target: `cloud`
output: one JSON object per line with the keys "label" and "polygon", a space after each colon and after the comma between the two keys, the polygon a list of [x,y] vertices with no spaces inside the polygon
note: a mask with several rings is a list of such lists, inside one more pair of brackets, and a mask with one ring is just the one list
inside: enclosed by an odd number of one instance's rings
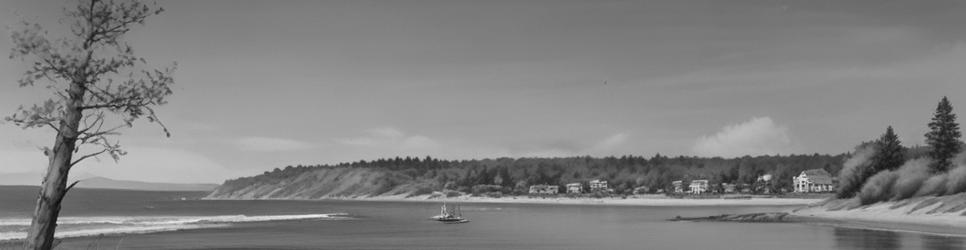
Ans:
{"label": "cloud", "polygon": [[588,155],[595,156],[608,156],[624,154],[631,154],[626,145],[630,137],[627,133],[617,133],[603,138],[595,143],[591,140],[583,141],[572,140],[558,141],[550,143],[531,145],[522,149],[515,149],[505,150],[510,153],[502,156],[521,157],[563,157]]}
{"label": "cloud", "polygon": [[336,144],[340,146],[332,150],[343,151],[339,156],[334,158],[357,160],[384,157],[407,156],[416,156],[431,155],[435,157],[440,157],[449,156],[447,148],[443,148],[440,142],[427,136],[407,133],[394,127],[379,127],[365,130],[363,135],[335,140]]}
{"label": "cloud", "polygon": [[234,141],[234,144],[240,149],[246,151],[274,152],[285,151],[292,151],[308,149],[315,147],[312,144],[295,140],[282,138],[264,137],[245,137]]}
{"label": "cloud", "polygon": [[595,146],[593,150],[598,151],[611,151],[617,149],[624,144],[627,140],[629,136],[624,133],[619,133],[610,136],[606,138]]}
{"label": "cloud", "polygon": [[705,136],[697,140],[692,149],[695,154],[702,156],[739,157],[746,155],[769,155],[794,152],[794,148],[792,140],[787,127],[777,124],[769,117],[755,117],[745,122],[726,126],[721,131],[714,135],[710,136]]}
{"label": "cloud", "polygon": [[349,146],[362,147],[381,148],[396,149],[404,151],[419,150],[434,149],[440,146],[438,142],[428,137],[420,135],[408,135],[402,131],[393,127],[382,127],[366,130],[365,135],[351,138],[338,139],[337,142]]}

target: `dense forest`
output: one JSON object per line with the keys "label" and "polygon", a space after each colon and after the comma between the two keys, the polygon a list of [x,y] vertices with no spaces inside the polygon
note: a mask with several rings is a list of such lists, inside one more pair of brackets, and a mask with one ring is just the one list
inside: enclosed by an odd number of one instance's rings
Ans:
{"label": "dense forest", "polygon": [[[334,196],[351,196],[356,197],[405,194],[412,195],[426,194],[435,191],[451,190],[475,194],[517,195],[526,193],[530,184],[562,184],[580,182],[585,184],[592,179],[608,180],[616,194],[630,194],[635,187],[645,187],[652,192],[669,187],[674,180],[708,179],[714,184],[722,183],[753,184],[760,175],[771,174],[774,178],[772,190],[792,190],[791,177],[807,169],[821,168],[835,175],[840,171],[849,154],[827,155],[748,156],[737,158],[666,157],[659,154],[649,158],[640,156],[602,157],[528,158],[505,158],[457,161],[412,157],[383,159],[345,163],[335,165],[289,166],[272,170],[257,176],[240,178],[226,181],[211,197],[218,198],[318,198]],[[368,182],[364,183],[336,183],[332,182]],[[327,184],[331,187],[315,187]]]}

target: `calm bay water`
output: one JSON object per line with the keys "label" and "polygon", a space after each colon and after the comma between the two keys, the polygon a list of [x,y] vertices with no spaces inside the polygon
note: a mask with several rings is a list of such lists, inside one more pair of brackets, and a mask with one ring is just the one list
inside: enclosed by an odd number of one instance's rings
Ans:
{"label": "calm bay water", "polygon": [[[204,195],[196,192],[153,192],[79,189],[73,191],[66,199],[59,232],[74,236],[121,232],[129,234],[71,238],[66,239],[58,249],[263,249],[964,249],[964,238],[786,223],[716,223],[670,222],[665,220],[677,216],[701,216],[728,213],[743,213],[781,210],[786,207],[658,207],[506,204],[462,204],[464,215],[472,219],[472,223],[447,225],[425,219],[438,212],[439,204],[415,202],[328,201],[214,201],[190,200]],[[15,236],[25,227],[37,189],[25,187],[0,187],[0,235]]]}

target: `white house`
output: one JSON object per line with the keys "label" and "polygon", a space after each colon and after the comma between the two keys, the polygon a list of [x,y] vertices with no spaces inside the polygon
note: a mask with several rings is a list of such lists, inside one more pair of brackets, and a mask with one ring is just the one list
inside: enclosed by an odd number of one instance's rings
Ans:
{"label": "white house", "polygon": [[570,184],[566,184],[567,192],[568,193],[574,194],[578,194],[582,193],[582,188],[583,188],[581,183],[568,183]]}
{"label": "white house", "polygon": [[692,180],[689,186],[689,192],[692,194],[699,194],[704,193],[709,191],[709,181],[707,180]]}
{"label": "white house", "polygon": [[802,172],[799,176],[793,176],[793,180],[794,192],[804,193],[815,192],[833,192],[835,189],[831,175],[823,169],[811,169]]}
{"label": "white house", "polygon": [[673,192],[676,193],[683,193],[683,181],[679,180],[675,181],[672,181]]}
{"label": "white house", "polygon": [[589,183],[591,191],[591,192],[608,191],[608,182],[605,180],[594,179],[596,180],[591,180]]}

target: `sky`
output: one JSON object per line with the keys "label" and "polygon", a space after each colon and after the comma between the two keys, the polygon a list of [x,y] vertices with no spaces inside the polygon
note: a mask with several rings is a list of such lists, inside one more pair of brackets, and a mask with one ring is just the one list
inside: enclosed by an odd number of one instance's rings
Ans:
{"label": "sky", "polygon": [[[886,126],[893,126],[905,145],[922,144],[926,126],[939,99],[947,95],[955,107],[966,107],[966,1],[825,0],[795,1],[788,0],[526,1],[401,0],[397,1],[205,1],[157,1],[166,11],[124,37],[151,66],[164,67],[177,62],[174,91],[169,104],[156,109],[173,134],[169,139],[153,124],[137,123],[118,138],[129,153],[117,163],[110,159],[90,160],[72,171],[120,179],[171,182],[215,182],[256,174],[286,165],[331,163],[400,156],[430,156],[452,160],[500,157],[645,155],[687,155],[733,157],[747,155],[842,153],[885,132]],[[53,132],[41,129],[23,130],[8,123],[0,125],[0,173],[42,172],[47,162],[37,148],[53,144]],[[4,27],[0,50],[7,51],[12,46],[9,36],[23,18],[43,23],[51,34],[64,34],[58,23],[64,1],[0,0],[0,22]],[[23,61],[0,59],[0,115],[12,114],[19,105],[35,104],[51,96],[44,88],[19,88],[16,82],[25,68]]]}

